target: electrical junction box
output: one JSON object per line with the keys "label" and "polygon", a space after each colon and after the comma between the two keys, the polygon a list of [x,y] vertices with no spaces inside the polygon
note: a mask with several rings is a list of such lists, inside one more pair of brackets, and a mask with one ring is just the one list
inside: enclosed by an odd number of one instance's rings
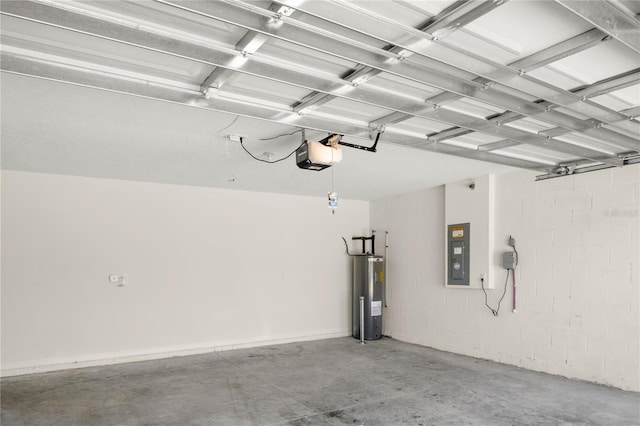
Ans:
{"label": "electrical junction box", "polygon": [[503,268],[506,269],[515,269],[516,259],[516,253],[512,251],[508,251],[510,252],[504,252],[503,255]]}
{"label": "electrical junction box", "polygon": [[448,253],[447,268],[447,285],[469,286],[470,268],[470,223],[448,225],[447,240]]}

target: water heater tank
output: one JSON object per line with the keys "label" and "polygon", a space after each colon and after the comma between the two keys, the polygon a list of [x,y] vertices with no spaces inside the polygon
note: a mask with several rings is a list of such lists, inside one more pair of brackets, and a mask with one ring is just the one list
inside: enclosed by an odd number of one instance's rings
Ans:
{"label": "water heater tank", "polygon": [[353,337],[360,340],[360,296],[364,297],[364,340],[374,340],[382,338],[382,301],[384,277],[384,260],[382,256],[364,254],[362,255],[352,255],[353,265]]}

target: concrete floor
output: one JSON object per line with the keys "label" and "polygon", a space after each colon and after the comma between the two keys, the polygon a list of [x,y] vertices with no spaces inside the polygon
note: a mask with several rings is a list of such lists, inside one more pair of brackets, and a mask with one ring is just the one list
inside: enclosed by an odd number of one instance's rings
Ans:
{"label": "concrete floor", "polygon": [[349,337],[193,356],[7,378],[1,380],[1,422],[3,426],[20,425],[255,425],[523,425],[531,424],[572,425],[640,425],[640,394],[534,372],[385,339],[363,345]]}

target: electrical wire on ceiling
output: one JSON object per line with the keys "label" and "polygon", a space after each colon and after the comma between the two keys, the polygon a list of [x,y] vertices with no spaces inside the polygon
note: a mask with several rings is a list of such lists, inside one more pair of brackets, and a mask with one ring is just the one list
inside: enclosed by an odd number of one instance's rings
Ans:
{"label": "electrical wire on ceiling", "polygon": [[224,130],[225,130],[233,126],[237,121],[240,117],[240,115],[236,115],[236,116],[229,125],[226,126],[218,131],[219,136]]}
{"label": "electrical wire on ceiling", "polygon": [[272,140],[285,136],[289,136],[293,135],[302,131],[304,129],[299,129],[289,133],[287,133],[278,135],[268,138],[264,138],[258,139],[261,141],[268,141]]}
{"label": "electrical wire on ceiling", "polygon": [[302,141],[294,150],[284,157],[280,158],[276,160],[268,160],[262,159],[257,157],[253,154],[245,147],[244,142],[244,138],[240,136],[240,144],[244,151],[248,154],[254,159],[258,161],[271,164],[280,162],[285,160],[292,156],[305,142],[304,139],[304,129],[299,129],[290,133],[282,134],[269,138],[263,139],[259,139],[264,141],[276,139],[280,137],[286,136],[290,136],[300,132],[303,134]]}
{"label": "electrical wire on ceiling", "polygon": [[[331,167],[331,189],[328,193],[328,203],[330,210],[331,208],[331,213],[335,215],[335,211],[338,206],[338,194],[334,190],[334,167]],[[331,149],[331,162],[333,163],[334,159],[333,158],[334,151],[335,150]]]}

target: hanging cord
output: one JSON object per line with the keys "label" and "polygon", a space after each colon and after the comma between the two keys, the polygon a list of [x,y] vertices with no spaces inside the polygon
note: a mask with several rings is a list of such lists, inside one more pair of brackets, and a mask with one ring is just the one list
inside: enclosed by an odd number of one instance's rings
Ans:
{"label": "hanging cord", "polygon": [[510,270],[511,269],[507,269],[507,273],[505,282],[504,286],[504,290],[502,296],[499,301],[496,309],[494,310],[488,303],[488,296],[484,286],[484,277],[481,278],[482,289],[484,293],[485,299],[485,304],[493,314],[496,318],[497,317],[499,313],[500,305],[506,294],[507,286],[509,280]]}
{"label": "hanging cord", "polygon": [[350,256],[352,256],[352,255],[349,251],[348,244],[345,238],[343,237],[341,237],[344,242],[346,250],[346,254]]}
{"label": "hanging cord", "polygon": [[[336,203],[337,203],[337,198],[335,198],[337,196],[333,189],[333,171],[334,167],[331,167],[331,192],[329,192],[329,204],[331,207],[331,214],[335,215],[336,214],[336,210],[337,204],[334,207],[331,203],[331,197],[334,197]],[[333,152],[334,148],[332,145],[331,150],[331,164],[333,164]]]}
{"label": "hanging cord", "polygon": [[231,178],[226,181],[230,182],[234,182],[236,181],[236,177],[234,169],[231,161],[231,157],[229,149],[229,141],[230,140],[226,139],[225,144],[226,153],[227,161],[231,174]]}
{"label": "hanging cord", "polygon": [[[231,177],[227,181],[232,183],[236,181],[236,177],[234,169],[231,161],[231,157],[229,149],[229,139],[225,137],[225,146],[227,161],[231,173]],[[218,131],[218,135],[235,124],[240,117],[239,115],[235,115],[237,116],[232,120],[230,124]]]}
{"label": "hanging cord", "polygon": [[[331,198],[332,196],[336,197],[334,190],[334,167],[331,167],[331,190],[329,194],[329,200],[331,204]],[[331,150],[331,162],[333,165],[333,160],[334,148],[332,145]],[[335,215],[335,210],[337,209],[333,206],[331,206],[332,214],[333,215]]]}
{"label": "hanging cord", "polygon": [[[288,158],[296,152],[305,142],[304,140],[290,153],[284,157],[273,161],[269,160],[265,160],[257,157],[248,150],[244,145],[244,138],[240,137],[240,142],[241,146],[244,150],[248,154],[254,159],[258,161],[267,163],[271,164],[276,163],[283,161]],[[259,139],[264,141],[268,140],[272,140],[284,136],[289,136],[295,134],[299,132],[303,132],[302,128],[291,133],[278,135],[271,138],[263,139]]]}
{"label": "hanging cord", "polygon": [[513,248],[513,250],[515,254],[515,266],[517,266],[519,262],[519,256],[518,252],[516,248],[516,241],[510,234],[509,238],[508,245]]}

